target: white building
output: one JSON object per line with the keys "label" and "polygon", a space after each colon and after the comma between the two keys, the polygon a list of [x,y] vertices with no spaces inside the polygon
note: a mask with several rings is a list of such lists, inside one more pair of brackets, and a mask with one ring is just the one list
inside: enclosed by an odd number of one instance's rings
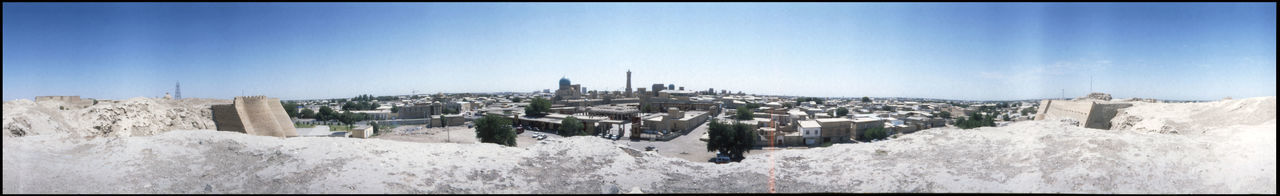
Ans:
{"label": "white building", "polygon": [[820,125],[817,121],[813,120],[807,120],[798,122],[799,126],[799,131],[801,131],[803,137],[806,145],[815,145],[819,140],[821,136],[821,132]]}

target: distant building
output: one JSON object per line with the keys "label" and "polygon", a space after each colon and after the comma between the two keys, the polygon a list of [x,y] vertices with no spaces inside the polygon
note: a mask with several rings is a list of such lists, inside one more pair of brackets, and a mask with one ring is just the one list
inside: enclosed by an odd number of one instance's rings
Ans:
{"label": "distant building", "polygon": [[397,112],[399,119],[424,119],[430,116],[435,115],[439,115],[443,113],[443,106],[439,103],[430,103],[428,104],[418,104],[410,106],[400,107]]}
{"label": "distant building", "polygon": [[821,119],[815,119],[814,121],[818,122],[821,128],[820,136],[822,140],[821,142],[833,142],[838,143],[851,141],[853,122],[851,119],[841,118],[825,118]]}
{"label": "distant building", "polygon": [[571,84],[570,80],[566,78],[559,79],[559,88],[555,92],[554,101],[558,101],[570,99],[581,99],[585,91],[581,91],[581,86],[577,84]]}
{"label": "distant building", "polygon": [[626,73],[626,86],[625,97],[634,97],[631,85],[631,72],[629,69]]}
{"label": "distant building", "polygon": [[351,129],[350,133],[351,133],[350,137],[366,139],[371,137],[373,133],[373,128],[369,126],[361,126]]}
{"label": "distant building", "polygon": [[821,136],[821,127],[818,121],[812,120],[807,120],[798,122],[799,130],[801,132],[804,139],[804,144],[812,146],[815,145],[820,144],[819,140]]}

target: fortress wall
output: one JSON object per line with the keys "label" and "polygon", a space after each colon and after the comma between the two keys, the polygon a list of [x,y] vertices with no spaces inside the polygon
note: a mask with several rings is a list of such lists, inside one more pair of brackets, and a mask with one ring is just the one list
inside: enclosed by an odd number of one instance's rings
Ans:
{"label": "fortress wall", "polygon": [[1111,119],[1118,113],[1118,109],[1124,108],[1132,106],[1132,104],[1122,103],[1100,103],[1093,101],[1078,101],[1056,100],[1042,100],[1039,110],[1035,118],[1037,120],[1072,119],[1080,123],[1078,126],[1086,128],[1103,129],[1109,129],[1111,125]]}
{"label": "fortress wall", "polygon": [[294,137],[298,136],[296,129],[293,125],[291,120],[284,111],[283,107],[277,98],[268,98],[264,96],[249,96],[245,97],[236,97],[231,105],[216,105],[213,107],[215,124],[218,130],[225,131],[236,131],[252,135],[286,137]]}
{"label": "fortress wall", "polygon": [[266,103],[267,107],[266,109],[271,112],[271,116],[278,125],[279,130],[280,130],[284,137],[297,137],[298,135],[296,129],[293,124],[291,119],[285,111],[283,106],[278,98],[268,98]]}
{"label": "fortress wall", "polygon": [[1111,119],[1115,117],[1118,112],[1118,109],[1125,108],[1132,106],[1132,104],[1120,103],[1113,104],[1095,104],[1091,110],[1088,120],[1084,122],[1084,127],[1088,128],[1103,129],[1109,129],[1111,126]]}
{"label": "fortress wall", "polygon": [[1088,118],[1089,114],[1092,110],[1094,103],[1092,102],[1081,102],[1057,100],[1050,100],[1048,106],[1043,108],[1044,112],[1036,115],[1043,118],[1036,118],[1042,120],[1046,119],[1050,120],[1059,119],[1072,119],[1084,124]]}
{"label": "fortress wall", "polygon": [[1044,120],[1046,112],[1051,105],[1052,104],[1052,100],[1046,100],[1048,99],[1040,101],[1039,107],[1037,108],[1037,112],[1034,118],[1034,120]]}
{"label": "fortress wall", "polygon": [[238,132],[245,133],[245,129],[243,124],[241,122],[239,115],[235,106],[231,104],[223,104],[221,105],[213,105],[211,109],[212,109],[213,119],[215,123],[216,130],[225,131],[233,131]]}
{"label": "fortress wall", "polygon": [[[278,136],[283,137],[284,135],[278,123],[275,122],[276,119],[272,116],[273,112],[269,108],[268,99],[263,96],[251,96],[242,99],[244,104],[245,102],[244,112],[247,116],[243,119],[248,122],[251,122],[251,134],[270,136]],[[278,108],[282,110],[284,108]]]}

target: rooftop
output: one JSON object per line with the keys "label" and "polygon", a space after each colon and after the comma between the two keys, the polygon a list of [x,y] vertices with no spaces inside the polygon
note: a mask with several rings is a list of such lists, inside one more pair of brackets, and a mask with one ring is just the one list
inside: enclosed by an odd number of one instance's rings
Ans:
{"label": "rooftop", "polygon": [[800,127],[807,128],[816,128],[820,127],[820,125],[818,121],[814,120],[806,120],[804,121],[800,121],[798,122],[800,126]]}

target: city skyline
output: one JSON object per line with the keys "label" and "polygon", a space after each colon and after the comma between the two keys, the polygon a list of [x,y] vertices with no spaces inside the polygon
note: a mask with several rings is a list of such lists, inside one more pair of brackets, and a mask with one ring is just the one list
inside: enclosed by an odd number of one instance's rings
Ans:
{"label": "city skyline", "polygon": [[710,88],[755,94],[825,97],[912,97],[963,100],[1012,100],[1084,96],[1091,91],[1110,93],[1118,98],[1134,97],[1185,100],[1275,96],[1275,3],[705,3],[4,3],[4,100],[25,99],[46,95],[73,95],[103,99],[161,96],[182,82],[185,97],[228,99],[239,95],[266,95],[288,100],[350,97],[361,94],[399,95],[412,93],[529,92],[555,88],[561,76],[589,90],[625,91],[625,71],[632,70],[632,88],[644,88],[659,82],[698,91]]}

